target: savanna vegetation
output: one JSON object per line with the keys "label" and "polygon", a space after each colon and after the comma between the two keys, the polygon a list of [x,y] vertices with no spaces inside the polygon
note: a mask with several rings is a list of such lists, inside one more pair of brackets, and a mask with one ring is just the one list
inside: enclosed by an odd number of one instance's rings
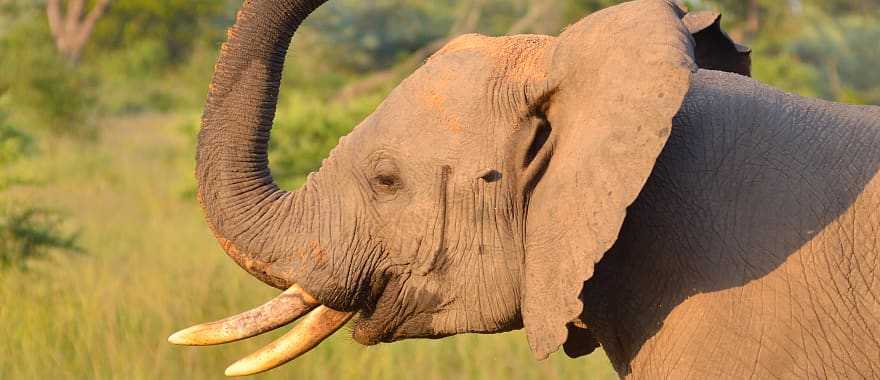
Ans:
{"label": "savanna vegetation", "polygon": [[[194,199],[193,157],[199,117],[217,52],[240,0],[0,0],[0,338],[0,378],[217,378],[225,366],[262,345],[278,333],[249,342],[199,350],[173,347],[164,340],[176,328],[233,314],[270,297],[275,292],[248,276],[223,255],[206,227]],[[270,155],[273,174],[286,187],[296,187],[346,132],[375,108],[389,90],[450,37],[471,31],[495,35],[518,33],[557,33],[567,24],[596,9],[619,2],[612,0],[332,0],[311,18],[296,37],[285,75]],[[722,10],[726,29],[738,40],[752,47],[754,77],[788,91],[849,103],[880,104],[880,0],[694,0],[685,2],[692,9]],[[413,341],[363,348],[341,333],[299,361],[268,374],[264,378],[576,378],[615,378],[602,352],[574,361],[559,353],[546,362],[535,362],[521,333],[492,336],[461,336],[438,341]]]}

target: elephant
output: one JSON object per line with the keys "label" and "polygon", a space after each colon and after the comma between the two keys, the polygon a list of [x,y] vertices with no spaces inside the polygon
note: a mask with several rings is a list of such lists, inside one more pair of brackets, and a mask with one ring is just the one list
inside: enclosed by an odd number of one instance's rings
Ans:
{"label": "elephant", "polygon": [[198,197],[208,225],[226,253],[247,272],[283,293],[246,313],[183,330],[168,338],[174,344],[208,345],[248,338],[303,318],[285,336],[227,368],[227,375],[246,375],[269,370],[310,350],[353,318],[352,339],[364,345],[468,333],[488,334],[524,329],[530,349],[539,360],[561,349],[576,358],[602,347],[622,378],[880,378],[880,175],[880,107],[845,105],[785,93],[752,79],[750,51],[723,32],[717,12],[687,12],[671,0],[635,0],[592,13],[556,36],[526,35],[494,37],[472,34],[453,39],[392,91],[376,110],[345,136],[299,190],[280,190],[269,173],[267,152],[285,57],[296,28],[326,0],[247,0],[239,12],[218,58],[199,132],[197,158]]}

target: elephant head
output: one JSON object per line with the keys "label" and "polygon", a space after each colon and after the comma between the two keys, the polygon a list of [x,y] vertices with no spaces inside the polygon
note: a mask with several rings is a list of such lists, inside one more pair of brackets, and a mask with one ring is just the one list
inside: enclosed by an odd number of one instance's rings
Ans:
{"label": "elephant head", "polygon": [[593,267],[615,240],[628,207],[640,192],[666,140],[696,67],[693,40],[679,8],[667,0],[638,0],[592,14],[555,37],[527,35],[495,38],[469,34],[453,40],[398,86],[376,110],[343,139],[301,189],[291,192],[277,188],[268,170],[267,150],[285,56],[295,29],[323,0],[249,0],[244,3],[217,63],[200,131],[197,161],[198,194],[209,225],[229,256],[252,275],[286,292],[260,308],[229,319],[188,329],[171,337],[172,343],[211,344],[241,339],[275,328],[313,310],[288,336],[230,368],[229,374],[255,373],[276,366],[310,349],[359,312],[353,331],[354,339],[364,345],[410,338],[436,338],[462,333],[493,333],[525,328],[534,355],[543,359],[573,336],[586,328],[577,320],[584,306],[578,296]]}

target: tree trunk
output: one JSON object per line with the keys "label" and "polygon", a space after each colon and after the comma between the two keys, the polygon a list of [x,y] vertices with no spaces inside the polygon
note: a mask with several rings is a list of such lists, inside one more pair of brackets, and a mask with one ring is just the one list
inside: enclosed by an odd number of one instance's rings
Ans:
{"label": "tree trunk", "polygon": [[84,18],[83,13],[85,5],[85,0],[68,0],[66,13],[62,16],[61,5],[61,0],[48,0],[46,12],[51,32],[57,48],[62,55],[70,61],[74,63],[78,61],[84,47],[90,36],[97,21],[105,12],[109,4],[109,0],[99,0]]}

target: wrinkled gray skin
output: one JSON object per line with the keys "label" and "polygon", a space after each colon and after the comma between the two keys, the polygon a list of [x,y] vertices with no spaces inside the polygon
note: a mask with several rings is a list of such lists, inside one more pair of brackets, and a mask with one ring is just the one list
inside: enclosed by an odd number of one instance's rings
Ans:
{"label": "wrinkled gray skin", "polygon": [[203,119],[198,152],[199,195],[208,222],[224,249],[239,265],[268,284],[283,289],[297,283],[332,309],[361,312],[352,334],[362,344],[472,332],[491,333],[524,328],[536,357],[542,358],[563,346],[572,357],[587,354],[601,343],[621,375],[636,378],[851,378],[880,376],[880,285],[878,274],[880,109],[810,100],[776,91],[743,75],[701,69],[697,67],[748,74],[748,52],[721,33],[717,15],[688,15],[666,0],[642,0],[603,10],[566,29],[560,36],[460,37],[444,48],[392,92],[383,104],[339,144],[305,186],[291,193],[278,189],[269,175],[266,152],[285,54],[296,27],[324,1],[247,0],[220,56]]}

